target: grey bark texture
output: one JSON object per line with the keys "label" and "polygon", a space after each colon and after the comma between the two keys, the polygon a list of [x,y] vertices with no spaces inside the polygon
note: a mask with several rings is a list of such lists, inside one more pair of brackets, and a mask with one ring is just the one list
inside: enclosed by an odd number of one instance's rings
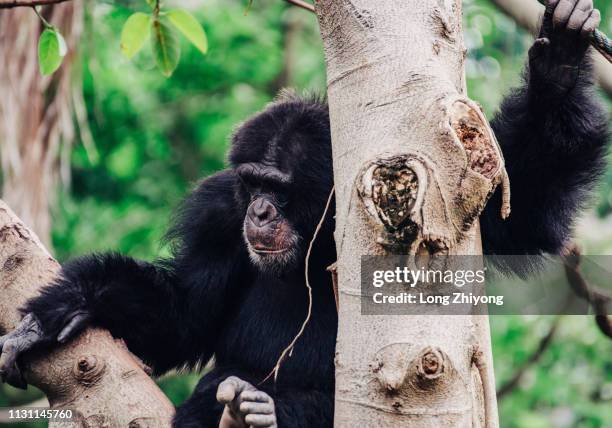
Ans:
{"label": "grey bark texture", "polygon": [[491,192],[501,183],[504,187],[504,202],[499,214],[509,215],[509,189],[502,156],[494,136],[478,105],[466,98],[461,10],[460,0],[425,0],[415,1],[319,0],[315,4],[325,48],[333,150],[337,213],[335,235],[338,255],[339,325],[336,358],[335,426],[498,427],[489,327],[486,314],[458,316],[404,315],[360,315],[360,255],[410,254],[427,257],[482,254],[478,218]]}
{"label": "grey bark texture", "polygon": [[[52,426],[117,427],[168,427],[174,411],[173,406],[145,371],[145,366],[129,352],[122,342],[114,340],[107,331],[96,329],[89,329],[74,340],[51,351],[45,350],[31,356],[24,361],[24,374],[28,383],[41,389],[47,396],[52,408],[70,408],[81,414],[76,424],[72,422]],[[0,200],[0,308],[0,335],[13,330],[22,319],[17,309],[29,298],[36,295],[40,288],[54,279],[59,274],[60,266],[45,249],[36,235],[28,229],[4,202]]]}

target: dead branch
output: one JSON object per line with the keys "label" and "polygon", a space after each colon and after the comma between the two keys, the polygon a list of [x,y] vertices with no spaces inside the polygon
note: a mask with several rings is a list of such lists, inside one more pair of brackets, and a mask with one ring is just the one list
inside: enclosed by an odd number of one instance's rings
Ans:
{"label": "dead branch", "polygon": [[[4,9],[20,7],[30,7],[50,5],[57,4],[71,0],[0,0],[0,9]],[[315,10],[313,5],[301,0],[284,0],[291,4],[309,11],[314,12]]]}
{"label": "dead branch", "polygon": [[574,243],[570,243],[565,249],[562,255],[567,279],[574,293],[579,297],[591,304],[595,313],[595,320],[600,330],[607,336],[612,338],[612,321],[608,315],[608,305],[612,299],[612,297],[608,295],[603,291],[589,284],[581,273],[580,264],[582,255],[579,247]]}
{"label": "dead branch", "polygon": [[0,9],[3,9],[19,7],[28,7],[43,6],[57,4],[65,2],[70,0],[0,0]]}
{"label": "dead branch", "polygon": [[513,375],[513,376],[500,387],[497,392],[498,401],[517,387],[520,381],[529,368],[539,361],[551,343],[557,330],[561,318],[557,317],[547,334],[541,339],[536,349],[525,361]]}
{"label": "dead branch", "polygon": [[301,0],[285,0],[289,3],[314,13],[315,11],[314,7],[313,5]]}

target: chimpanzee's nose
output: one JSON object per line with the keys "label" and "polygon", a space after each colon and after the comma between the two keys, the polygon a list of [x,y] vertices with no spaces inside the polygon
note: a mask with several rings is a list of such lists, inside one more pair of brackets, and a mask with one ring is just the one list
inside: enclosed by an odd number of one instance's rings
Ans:
{"label": "chimpanzee's nose", "polygon": [[247,213],[254,225],[258,227],[262,227],[274,220],[277,217],[278,213],[275,207],[272,203],[267,200],[263,198],[258,198],[250,204]]}

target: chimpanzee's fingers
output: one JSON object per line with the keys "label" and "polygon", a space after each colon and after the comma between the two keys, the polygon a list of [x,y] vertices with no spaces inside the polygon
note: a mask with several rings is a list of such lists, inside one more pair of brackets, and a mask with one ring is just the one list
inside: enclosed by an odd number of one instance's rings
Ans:
{"label": "chimpanzee's fingers", "polygon": [[0,381],[8,383],[10,385],[20,389],[26,389],[28,385],[22,375],[16,360],[20,353],[17,346],[14,345],[15,341],[14,339],[9,339],[5,344],[6,354],[4,350],[0,359],[4,358],[4,361],[0,361],[0,377]]}
{"label": "chimpanzee's fingers", "polygon": [[10,334],[7,334],[3,336],[0,336],[0,351],[1,351],[5,342],[10,339]]}
{"label": "chimpanzee's fingers", "polygon": [[17,365],[17,359],[23,353],[29,350],[42,340],[43,333],[38,320],[33,314],[27,314],[16,328],[10,333],[2,338],[2,344],[0,358],[0,377],[3,382],[7,382],[15,387],[25,388],[26,386],[19,369]]}
{"label": "chimpanzee's fingers", "polygon": [[17,358],[19,354],[20,349],[19,342],[13,338],[8,338],[10,339],[6,340],[2,348],[2,352],[0,355],[0,376],[2,376],[2,381],[5,381],[5,376],[12,368],[15,363]]}
{"label": "chimpanzee's fingers", "polygon": [[34,315],[29,313],[25,315],[19,324],[14,329],[4,336],[0,337],[0,348],[2,343],[11,338],[22,335],[28,332],[33,326],[38,325],[38,321]]}
{"label": "chimpanzee's fingers", "polygon": [[20,355],[29,350],[42,340],[43,334],[39,321],[33,314],[27,314],[22,320],[20,324],[10,333],[2,338],[2,342],[0,358],[0,377],[3,382],[6,382],[16,387],[25,389],[27,385],[18,367],[17,360]]}
{"label": "chimpanzee's fingers", "polygon": [[242,414],[274,414],[274,407],[272,403],[263,403],[248,401],[243,401],[240,405],[239,409]]}
{"label": "chimpanzee's fingers", "polygon": [[551,33],[552,33],[553,29],[552,17],[556,6],[559,0],[549,0],[546,5],[541,28],[539,38],[546,38],[550,37]]}
{"label": "chimpanzee's fingers", "polygon": [[277,426],[276,421],[276,417],[273,415],[249,414],[245,417],[245,421],[250,427],[257,428],[276,428]]}
{"label": "chimpanzee's fingers", "polygon": [[586,21],[589,17],[593,9],[593,5],[592,0],[580,0],[572,12],[568,20],[567,25],[568,30],[577,32],[581,29]]}
{"label": "chimpanzee's fingers", "polygon": [[17,365],[17,359],[19,356],[26,348],[24,343],[12,338],[4,342],[4,344],[0,358],[0,380],[18,388],[25,389],[27,385]]}
{"label": "chimpanzee's fingers", "polygon": [[64,343],[75,336],[83,330],[89,323],[90,317],[89,313],[85,311],[81,311],[74,314],[68,323],[64,326],[56,338],[59,343]]}
{"label": "chimpanzee's fingers", "polygon": [[266,393],[262,391],[258,390],[250,390],[242,393],[241,395],[242,401],[247,401],[263,403],[269,403],[273,402],[272,398]]}
{"label": "chimpanzee's fingers", "polygon": [[219,384],[217,391],[216,396],[217,401],[222,404],[229,404],[233,400],[236,395],[236,390],[238,386],[231,378],[228,378]]}
{"label": "chimpanzee's fingers", "polygon": [[601,15],[599,9],[593,9],[590,14],[590,15],[582,27],[581,32],[581,36],[585,38],[590,36],[598,27],[601,21]]}
{"label": "chimpanzee's fingers", "polygon": [[[250,383],[246,382],[239,378],[235,376],[230,376],[220,383],[218,387],[216,397],[218,402],[224,404],[230,404],[239,397],[242,392],[246,390],[256,390]],[[240,403],[236,403],[237,405]]]}
{"label": "chimpanzee's fingers", "polygon": [[564,27],[567,23],[576,5],[577,0],[560,0],[555,8],[552,19],[553,21],[553,25],[555,28]]}
{"label": "chimpanzee's fingers", "polygon": [[13,369],[8,372],[5,376],[5,382],[10,385],[14,387],[19,389],[26,390],[27,388],[27,384],[20,369],[15,365]]}

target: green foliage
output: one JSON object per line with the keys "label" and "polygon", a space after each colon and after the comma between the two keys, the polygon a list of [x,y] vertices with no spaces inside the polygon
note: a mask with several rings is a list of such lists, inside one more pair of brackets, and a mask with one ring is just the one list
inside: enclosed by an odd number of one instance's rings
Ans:
{"label": "green foliage", "polygon": [[62,35],[56,29],[49,27],[44,30],[39,38],[38,49],[39,68],[42,75],[47,75],[51,74],[59,68],[66,53],[67,49],[65,41]]}
{"label": "green foliage", "polygon": [[[517,388],[499,402],[501,423],[502,427],[514,428],[553,427],[609,427],[612,422],[612,362],[610,358],[612,351],[612,342],[596,330],[592,317],[576,316],[565,316],[561,321],[552,343],[538,362],[527,370]],[[496,380],[498,385],[504,384],[536,349],[541,338],[547,334],[554,320],[554,316],[492,316],[491,323]]]}
{"label": "green foliage", "polygon": [[155,2],[148,3],[154,9],[152,16],[138,11],[129,17],[123,26],[120,46],[124,55],[129,59],[142,49],[147,39],[151,39],[152,52],[158,67],[164,76],[170,77],[178,65],[181,51],[180,45],[173,28],[177,30],[191,42],[202,54],[206,54],[208,50],[208,43],[206,35],[201,25],[193,15],[186,10],[180,9],[163,12],[158,10]]}
{"label": "green foliage", "polygon": [[165,77],[170,77],[176,68],[180,58],[180,46],[178,40],[174,31],[170,28],[165,19],[160,17],[153,20],[152,25],[151,39],[154,57],[160,70]]}
{"label": "green foliage", "polygon": [[204,30],[197,20],[187,11],[178,9],[180,10],[173,10],[166,13],[168,19],[192,44],[204,54],[208,51],[208,44]]}
{"label": "green foliage", "polygon": [[120,45],[122,53],[130,60],[143,46],[150,34],[151,20],[150,16],[141,12],[137,12],[130,16],[123,27],[121,35],[121,41]]}

